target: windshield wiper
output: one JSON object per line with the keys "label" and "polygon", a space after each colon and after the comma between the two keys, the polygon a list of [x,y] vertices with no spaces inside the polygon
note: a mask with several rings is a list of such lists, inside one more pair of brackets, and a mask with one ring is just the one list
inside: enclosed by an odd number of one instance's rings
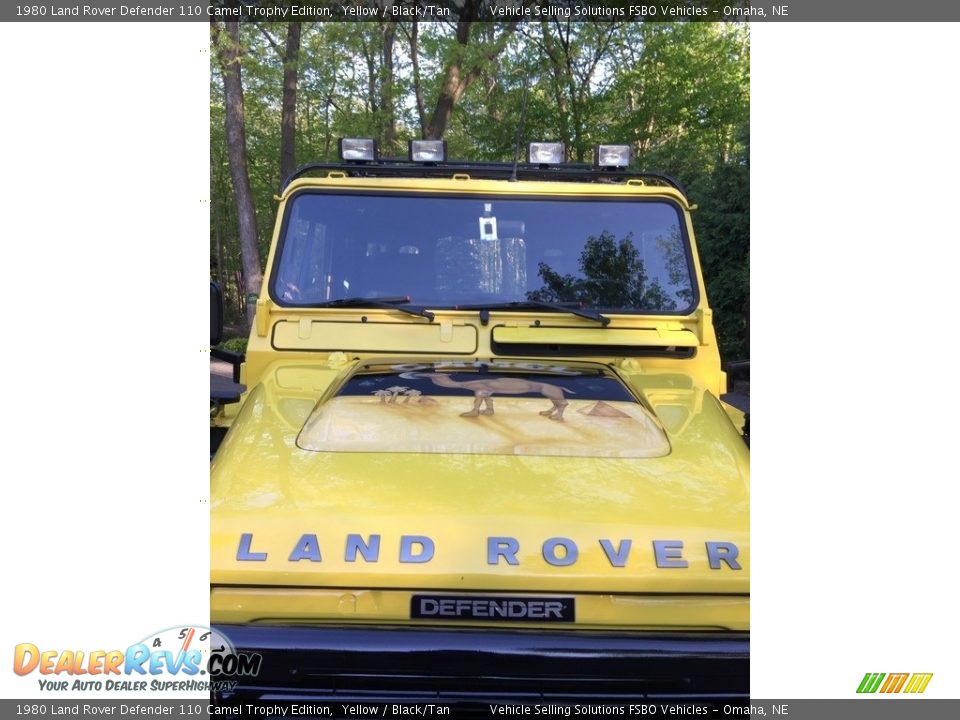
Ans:
{"label": "windshield wiper", "polygon": [[435,314],[425,309],[409,308],[402,306],[410,302],[410,296],[401,296],[377,298],[370,298],[357,296],[337,299],[304,305],[304,307],[318,308],[329,307],[372,307],[396,310],[411,315],[424,317],[433,322]]}
{"label": "windshield wiper", "polygon": [[610,323],[610,319],[595,310],[584,308],[582,302],[549,302],[532,300],[499,303],[464,305],[455,306],[459,310],[476,310],[485,311],[503,309],[540,309],[573,314],[573,315],[598,322],[605,326]]}

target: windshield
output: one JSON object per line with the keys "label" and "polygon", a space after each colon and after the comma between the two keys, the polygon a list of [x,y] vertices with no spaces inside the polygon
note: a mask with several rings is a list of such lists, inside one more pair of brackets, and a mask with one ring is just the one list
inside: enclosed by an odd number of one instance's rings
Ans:
{"label": "windshield", "polygon": [[284,306],[308,305],[346,298],[409,298],[412,305],[439,307],[526,302],[582,303],[586,307],[633,312],[688,313],[696,301],[691,263],[678,207],[666,201],[644,200],[572,199],[334,194],[304,192],[291,200],[271,286],[272,297]]}

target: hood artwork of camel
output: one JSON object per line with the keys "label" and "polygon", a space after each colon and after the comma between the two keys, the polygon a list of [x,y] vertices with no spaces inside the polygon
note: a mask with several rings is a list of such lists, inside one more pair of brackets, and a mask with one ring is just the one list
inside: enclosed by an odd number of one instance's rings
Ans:
{"label": "hood artwork of camel", "polygon": [[539,413],[541,415],[562,423],[564,409],[568,404],[564,393],[576,394],[570,390],[560,386],[542,382],[513,377],[501,377],[462,381],[455,380],[447,374],[435,373],[406,373],[400,377],[430,379],[436,386],[448,388],[462,388],[474,392],[474,404],[471,410],[461,413],[461,417],[477,417],[481,415],[493,415],[494,411],[492,395],[497,394],[513,395],[538,392],[552,402],[552,407]]}

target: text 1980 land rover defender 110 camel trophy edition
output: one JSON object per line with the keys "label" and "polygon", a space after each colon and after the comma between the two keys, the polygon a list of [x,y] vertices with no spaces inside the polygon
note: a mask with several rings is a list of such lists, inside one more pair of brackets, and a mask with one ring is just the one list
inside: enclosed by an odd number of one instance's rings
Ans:
{"label": "text 1980 land rover defender 110 camel trophy edition", "polygon": [[628,170],[628,146],[598,146],[593,165],[565,164],[562,145],[531,142],[526,163],[456,163],[446,159],[443,141],[412,141],[406,160],[382,159],[371,139],[341,140],[341,162],[303,166],[283,186],[266,275],[239,380],[248,388],[239,403],[217,403],[213,426],[229,429],[211,464],[211,616],[215,629],[237,649],[262,655],[257,677],[241,678],[229,697],[429,700],[744,697],[749,693],[749,451],[741,435],[744,415],[718,399],[726,390],[685,192],[667,177]]}

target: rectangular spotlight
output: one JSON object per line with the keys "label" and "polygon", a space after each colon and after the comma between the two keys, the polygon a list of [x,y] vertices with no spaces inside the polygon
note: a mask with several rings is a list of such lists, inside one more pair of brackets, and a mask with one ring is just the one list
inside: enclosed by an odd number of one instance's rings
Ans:
{"label": "rectangular spotlight", "polygon": [[339,154],[341,159],[345,161],[372,161],[376,159],[377,153],[376,140],[369,138],[341,138],[339,141]]}
{"label": "rectangular spotlight", "polygon": [[446,159],[446,142],[443,140],[410,140],[408,157],[411,161],[428,163],[435,162],[444,162]]}
{"label": "rectangular spotlight", "polygon": [[602,144],[596,146],[594,156],[594,164],[596,167],[619,168],[625,168],[629,166],[632,154],[630,145],[606,145]]}
{"label": "rectangular spotlight", "polygon": [[530,142],[528,146],[527,159],[529,163],[543,165],[547,165],[562,164],[565,160],[565,149],[563,143],[555,142]]}

